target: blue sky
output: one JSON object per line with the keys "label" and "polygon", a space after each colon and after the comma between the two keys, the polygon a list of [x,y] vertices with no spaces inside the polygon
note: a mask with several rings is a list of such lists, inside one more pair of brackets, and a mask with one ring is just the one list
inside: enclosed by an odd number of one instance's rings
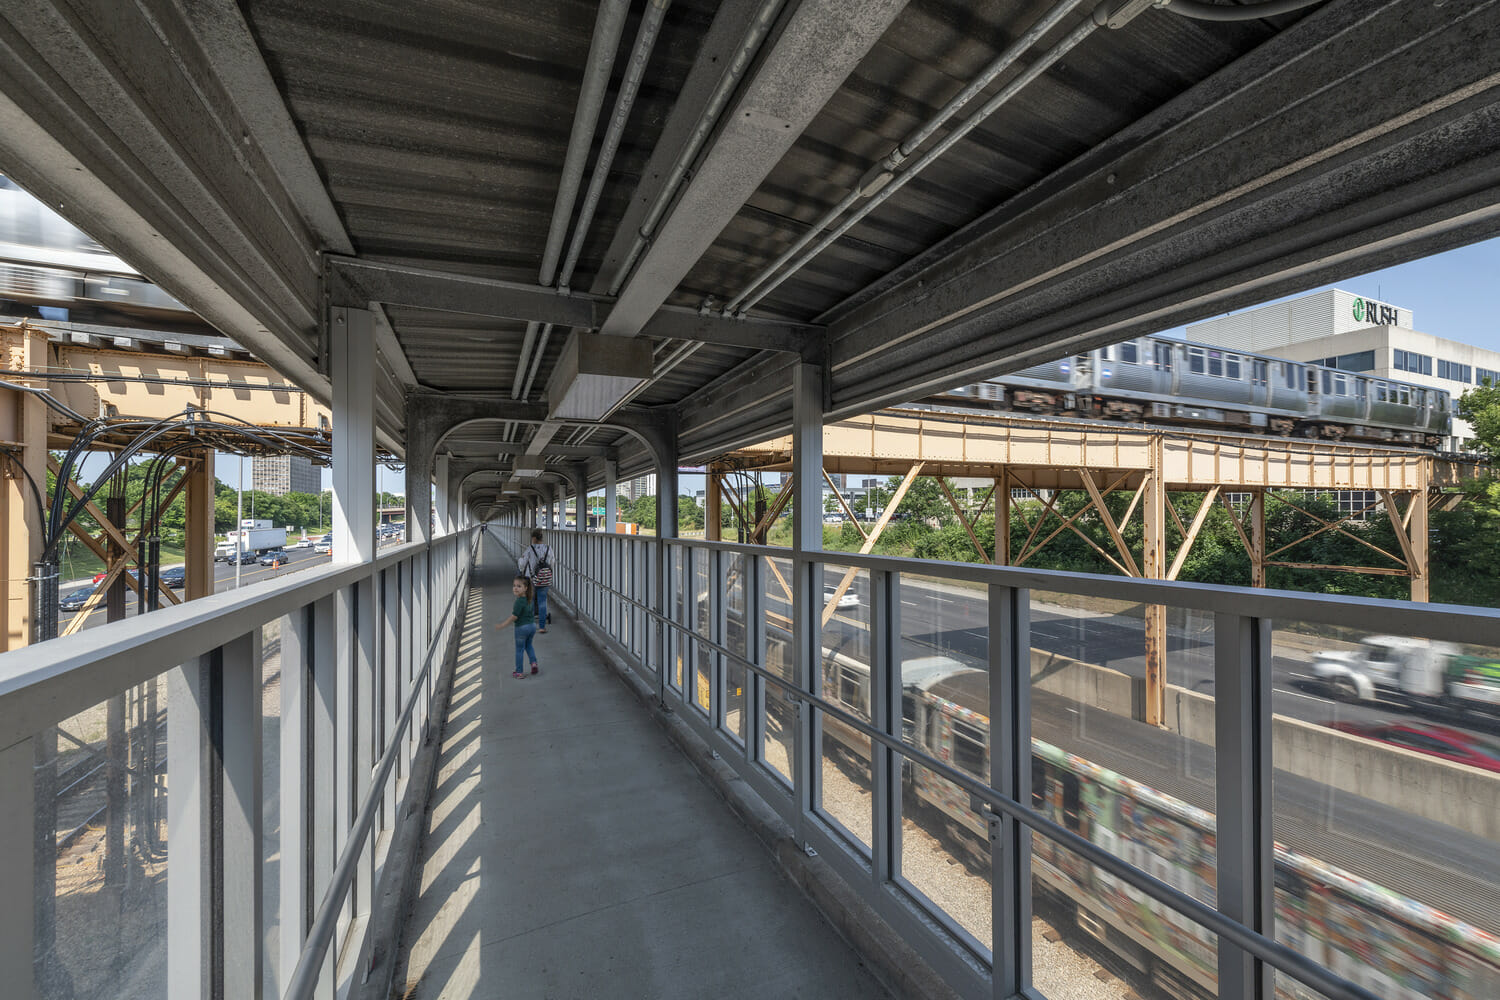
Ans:
{"label": "blue sky", "polygon": [[[1500,238],[1341,281],[1268,302],[1283,301],[1326,288],[1338,288],[1412,311],[1416,330],[1500,352],[1500,288]],[[217,478],[232,486],[238,483],[238,459],[225,455],[218,457]],[[377,475],[377,488],[394,493],[404,493],[404,476],[381,468]],[[704,488],[702,475],[682,475],[681,490],[688,493]],[[1183,327],[1164,332],[1182,335]],[[330,484],[329,473],[325,470],[325,486]],[[249,479],[249,464],[247,460],[245,477]]]}

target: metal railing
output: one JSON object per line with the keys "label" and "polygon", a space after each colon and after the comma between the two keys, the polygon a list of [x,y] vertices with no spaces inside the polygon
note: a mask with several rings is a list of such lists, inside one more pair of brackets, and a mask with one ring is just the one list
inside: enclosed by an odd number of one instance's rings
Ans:
{"label": "metal railing", "polygon": [[[369,563],[329,565],[0,655],[0,892],[13,903],[0,913],[0,967],[9,997],[340,997],[360,980],[366,925],[413,758],[426,738],[433,695],[463,614],[478,533],[464,530],[441,539],[383,550]],[[55,757],[56,727],[68,720],[86,734],[104,703],[134,688],[151,691],[165,719],[165,817],[129,828],[119,878],[93,878],[89,856],[100,847],[88,831],[59,853],[54,834],[36,823],[34,762]],[[140,794],[163,792],[151,783]]]}
{"label": "metal railing", "polygon": [[[1413,949],[1432,948],[1445,996],[1487,996],[1500,981],[1500,937],[1423,904],[1388,903],[1385,887],[1283,846],[1272,773],[1299,764],[1273,733],[1273,661],[1276,645],[1300,635],[1396,634],[1500,649],[1500,611],[1070,574],[1058,572],[553,530],[546,538],[556,551],[553,588],[759,795],[965,996],[1044,996],[1033,975],[1033,899],[1063,903],[1111,954],[1177,988],[1230,998],[1285,996],[1370,1000],[1414,972],[1375,971],[1354,983],[1337,941],[1308,941],[1294,908],[1297,893],[1328,871],[1319,904],[1371,922],[1371,939],[1405,927]],[[1120,703],[1103,704],[1073,690],[1069,705],[1130,720],[1130,679],[1108,668],[1049,656],[1043,670],[1031,641],[1033,618],[1067,620],[1067,611],[1037,611],[1043,593],[1050,604],[1073,602],[1080,619],[1127,615],[1161,604],[1212,628],[1211,653],[1198,656],[1215,694],[1179,690],[1175,754],[1211,748],[1207,802],[1198,807],[1150,785],[1150,775],[1119,774],[1033,733],[1033,699],[1056,701],[1047,673],[1061,661],[1097,688],[1122,678]],[[925,824],[952,848],[967,837],[977,844],[991,886],[989,923],[956,916],[904,870],[904,840]],[[1153,859],[1097,814],[1106,798],[1140,816],[1152,812],[1173,835],[1204,845],[1211,859],[1195,884],[1179,863]],[[1197,957],[1100,921],[1129,905],[1150,913],[1162,939],[1181,933],[1203,944]],[[982,621],[982,643],[903,630],[903,612],[927,630],[945,602],[967,602],[969,619],[948,621],[952,634]],[[983,763],[960,764],[956,722],[984,733]],[[829,805],[851,774],[870,792],[867,806]],[[853,573],[860,604],[845,614],[823,604]],[[520,528],[501,528],[500,537],[515,552],[524,543]],[[935,719],[950,727],[944,742],[924,735]],[[1395,798],[1386,804],[1396,828],[1406,820]]]}

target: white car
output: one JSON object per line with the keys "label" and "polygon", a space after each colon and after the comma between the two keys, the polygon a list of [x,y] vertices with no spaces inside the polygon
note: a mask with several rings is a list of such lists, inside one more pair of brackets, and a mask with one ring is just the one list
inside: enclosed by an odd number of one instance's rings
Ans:
{"label": "white car", "polygon": [[329,554],[331,551],[331,542],[328,538],[323,538],[314,543],[313,548],[315,554]]}
{"label": "white car", "polygon": [[[861,603],[859,597],[851,590],[845,591],[839,599],[837,605],[838,610],[858,608]],[[825,589],[823,600],[825,605],[834,599],[835,589]]]}

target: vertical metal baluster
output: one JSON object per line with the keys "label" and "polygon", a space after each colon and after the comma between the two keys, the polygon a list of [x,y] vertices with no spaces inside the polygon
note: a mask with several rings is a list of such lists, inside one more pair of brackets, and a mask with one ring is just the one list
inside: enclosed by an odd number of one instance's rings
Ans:
{"label": "vertical metal baluster", "polygon": [[[1217,899],[1219,912],[1268,937],[1274,937],[1274,852],[1272,833],[1271,627],[1268,620],[1228,614],[1216,614],[1214,627],[1217,837]],[[1218,949],[1219,995],[1224,1000],[1273,1000],[1274,972],[1233,944],[1220,940]]]}
{"label": "vertical metal baluster", "polygon": [[[990,739],[991,785],[1003,795],[1029,807],[1031,772],[1029,590],[993,585],[988,588],[990,687]],[[991,811],[988,816],[992,866],[993,994],[996,999],[1014,997],[1031,986],[1031,925],[1030,832],[1021,823]]]}

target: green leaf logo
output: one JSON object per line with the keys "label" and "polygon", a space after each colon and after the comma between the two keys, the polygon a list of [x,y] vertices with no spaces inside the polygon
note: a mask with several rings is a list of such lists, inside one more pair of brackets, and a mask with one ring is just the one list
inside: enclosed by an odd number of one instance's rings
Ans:
{"label": "green leaf logo", "polygon": [[1361,323],[1364,319],[1365,305],[1362,299],[1356,298],[1353,302],[1353,314],[1356,321]]}

